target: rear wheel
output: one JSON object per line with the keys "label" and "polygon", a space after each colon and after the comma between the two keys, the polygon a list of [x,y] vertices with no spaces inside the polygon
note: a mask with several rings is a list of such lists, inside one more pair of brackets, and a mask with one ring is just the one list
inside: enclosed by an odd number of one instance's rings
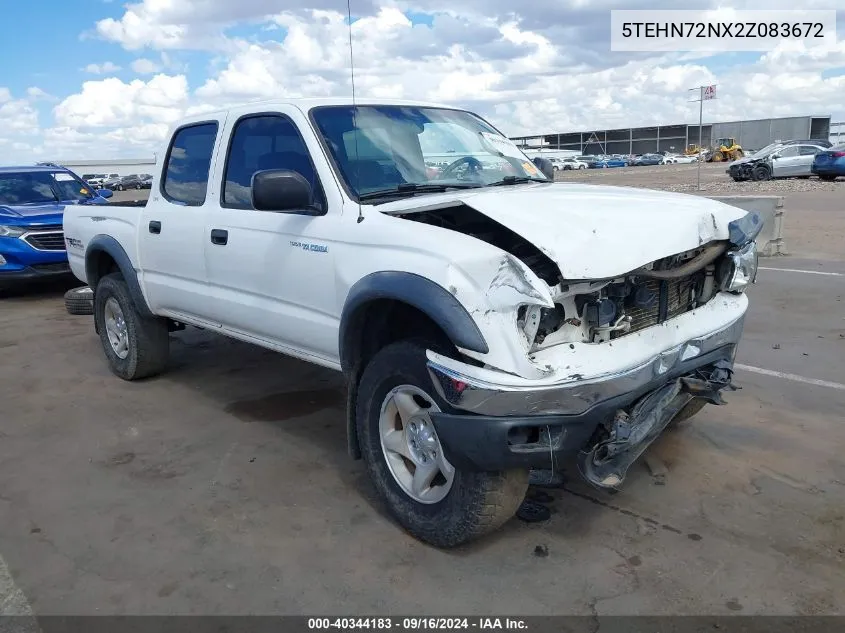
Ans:
{"label": "rear wheel", "polygon": [[145,318],[140,315],[130,294],[126,283],[120,273],[112,273],[100,279],[94,297],[94,313],[96,328],[111,371],[124,380],[134,380],[158,374],[166,368],[169,352],[169,333],[167,321],[159,317]]}
{"label": "rear wheel", "polygon": [[379,351],[365,368],[358,386],[356,417],[356,425],[363,458],[372,481],[391,515],[416,538],[438,547],[447,548],[457,546],[497,529],[515,514],[527,491],[529,470],[522,469],[500,472],[479,472],[455,467],[441,445],[431,418],[433,412],[453,410],[436,393],[426,367],[426,342],[417,340],[396,342]]}

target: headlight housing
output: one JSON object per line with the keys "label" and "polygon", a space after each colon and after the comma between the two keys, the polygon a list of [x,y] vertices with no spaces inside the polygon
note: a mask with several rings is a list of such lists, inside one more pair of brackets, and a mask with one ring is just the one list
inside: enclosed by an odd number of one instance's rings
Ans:
{"label": "headlight housing", "polygon": [[7,225],[0,225],[0,237],[19,237],[27,231],[22,227]]}
{"label": "headlight housing", "polygon": [[758,267],[758,253],[755,241],[751,241],[744,245],[728,251],[722,261],[719,269],[720,289],[729,292],[743,292],[749,284],[755,283]]}

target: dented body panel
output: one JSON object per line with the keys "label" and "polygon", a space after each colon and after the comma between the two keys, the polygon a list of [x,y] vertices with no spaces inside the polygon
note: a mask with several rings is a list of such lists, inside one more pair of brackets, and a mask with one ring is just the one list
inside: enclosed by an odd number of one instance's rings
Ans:
{"label": "dented body panel", "polygon": [[562,183],[537,183],[496,189],[462,191],[379,205],[382,213],[401,213],[416,209],[423,210],[456,203],[465,204],[507,227],[537,246],[557,264],[563,277],[569,280],[610,278],[626,273],[657,259],[699,247],[709,242],[728,239],[728,223],[747,214],[743,210],[716,201],[689,195],[635,188]]}

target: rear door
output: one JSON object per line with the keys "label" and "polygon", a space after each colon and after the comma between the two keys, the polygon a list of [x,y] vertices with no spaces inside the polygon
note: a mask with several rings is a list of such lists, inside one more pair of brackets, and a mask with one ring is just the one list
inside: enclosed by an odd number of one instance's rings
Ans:
{"label": "rear door", "polygon": [[811,145],[798,145],[799,155],[795,165],[796,171],[794,175],[805,176],[809,176],[813,173],[811,170],[816,154],[824,149],[820,147]]}
{"label": "rear door", "polygon": [[208,305],[204,242],[206,220],[210,206],[209,188],[211,167],[219,145],[219,137],[225,124],[225,114],[215,118],[206,118],[185,124],[174,131],[157,180],[154,184],[138,230],[139,248],[143,285],[152,310],[177,318],[182,315],[205,322]]}

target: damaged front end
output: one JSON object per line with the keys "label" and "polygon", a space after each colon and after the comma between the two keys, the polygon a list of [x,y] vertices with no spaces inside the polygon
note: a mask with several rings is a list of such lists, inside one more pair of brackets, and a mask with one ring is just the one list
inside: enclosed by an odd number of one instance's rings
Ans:
{"label": "damaged front end", "polygon": [[597,488],[616,489],[621,486],[629,468],[677,416],[696,399],[716,405],[726,404],[721,395],[721,391],[738,389],[731,382],[733,372],[731,362],[724,359],[708,367],[670,381],[640,398],[629,407],[617,410],[612,420],[598,427],[588,447],[578,454],[578,467],[583,477]]}

